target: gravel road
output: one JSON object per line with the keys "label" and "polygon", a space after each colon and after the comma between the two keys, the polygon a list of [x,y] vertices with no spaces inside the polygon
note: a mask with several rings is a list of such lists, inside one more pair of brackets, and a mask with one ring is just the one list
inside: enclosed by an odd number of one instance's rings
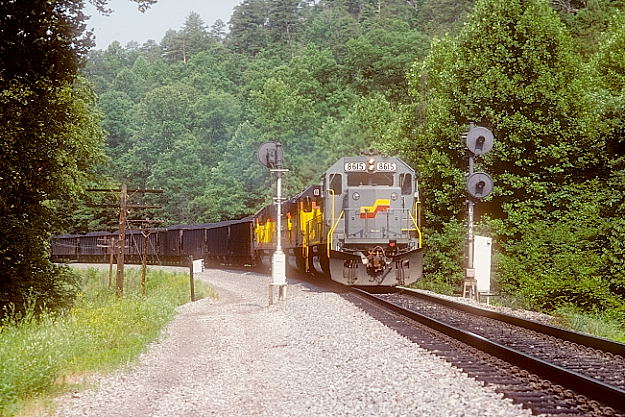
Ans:
{"label": "gravel road", "polygon": [[106,417],[282,416],[531,416],[530,412],[510,402],[371,318],[336,294],[321,291],[307,282],[289,281],[287,300],[268,306],[268,277],[249,272],[233,272],[208,270],[198,275],[217,290],[220,300],[202,300],[182,306],[158,342],[152,344],[136,364],[99,379],[93,389],[59,397],[56,417],[89,416]]}

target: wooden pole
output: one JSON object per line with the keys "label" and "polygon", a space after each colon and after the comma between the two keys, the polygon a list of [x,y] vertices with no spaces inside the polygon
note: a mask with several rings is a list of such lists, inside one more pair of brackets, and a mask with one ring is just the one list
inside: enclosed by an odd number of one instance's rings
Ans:
{"label": "wooden pole", "polygon": [[193,256],[189,254],[188,261],[189,259],[190,286],[191,302],[195,301],[194,281],[193,262]]}
{"label": "wooden pole", "polygon": [[141,293],[144,297],[146,294],[146,284],[147,262],[147,255],[148,241],[149,231],[142,231],[143,240],[142,255],[141,283]]}
{"label": "wooden pole", "polygon": [[122,184],[120,196],[120,209],[119,232],[119,254],[117,260],[116,295],[120,297],[123,293],[124,279],[124,260],[125,244],[127,200],[127,184]]}

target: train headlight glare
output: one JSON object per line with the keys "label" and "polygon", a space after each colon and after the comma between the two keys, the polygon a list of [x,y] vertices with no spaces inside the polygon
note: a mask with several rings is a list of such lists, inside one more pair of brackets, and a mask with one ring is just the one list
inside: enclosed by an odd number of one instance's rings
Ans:
{"label": "train headlight glare", "polygon": [[360,198],[360,194],[358,192],[354,192],[352,195],[352,197],[354,200],[358,200]]}
{"label": "train headlight glare", "polygon": [[391,195],[391,199],[393,200],[397,200],[398,197],[397,193],[393,192]]}

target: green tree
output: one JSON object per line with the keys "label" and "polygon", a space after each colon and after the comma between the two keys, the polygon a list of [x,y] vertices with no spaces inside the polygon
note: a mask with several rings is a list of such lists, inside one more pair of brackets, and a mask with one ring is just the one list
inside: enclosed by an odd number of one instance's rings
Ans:
{"label": "green tree", "polygon": [[453,34],[457,33],[469,12],[473,6],[475,0],[423,0],[418,7],[416,22],[417,26],[424,32],[433,36],[443,36],[448,33]]}
{"label": "green tree", "polygon": [[174,142],[156,161],[146,182],[149,187],[163,189],[168,197],[161,211],[164,219],[174,223],[192,223],[196,221],[200,213],[195,212],[192,203],[193,199],[201,194],[208,179],[208,170],[201,160],[202,146],[193,135],[188,133],[177,137]]}
{"label": "green tree", "polygon": [[285,45],[288,47],[292,47],[297,38],[297,33],[300,29],[302,25],[302,16],[300,12],[300,0],[269,0],[269,13],[268,28],[269,34],[274,42]]}
{"label": "green tree", "polygon": [[625,11],[614,16],[611,24],[601,40],[598,52],[591,62],[591,67],[595,76],[595,95],[598,99],[602,120],[606,121],[606,150],[605,183],[606,197],[601,204],[602,230],[602,257],[604,264],[604,273],[609,278],[608,289],[621,298],[621,305],[625,305],[625,231],[625,93]]}
{"label": "green tree", "polygon": [[47,256],[48,240],[57,220],[54,208],[56,201],[70,200],[79,194],[91,165],[100,157],[99,144],[102,136],[99,126],[99,116],[94,110],[94,98],[76,75],[91,41],[85,30],[82,2],[73,0],[51,0],[33,2],[0,2],[0,124],[0,151],[3,161],[0,167],[0,243],[0,305],[14,304],[20,310],[30,294],[52,306],[63,305],[71,291],[68,280],[69,276],[51,263]]}
{"label": "green tree", "polygon": [[230,31],[227,38],[228,42],[236,52],[254,56],[269,45],[269,36],[266,25],[268,17],[268,5],[266,0],[244,0],[242,3],[235,7],[230,22]]}
{"label": "green tree", "polygon": [[386,95],[394,101],[408,101],[406,74],[415,60],[424,58],[429,48],[429,38],[419,32],[412,29],[406,24],[397,23],[389,27],[378,27],[371,30],[359,37],[348,41],[346,45],[347,49],[345,60],[346,72],[349,76],[348,81],[358,91],[362,94],[380,93]]}
{"label": "green tree", "polygon": [[320,47],[326,48],[332,51],[334,56],[339,60],[344,54],[347,41],[360,35],[363,31],[357,19],[347,11],[342,8],[336,7],[323,7],[311,17],[309,22],[303,30],[303,43],[308,44],[314,44]]}
{"label": "green tree", "polygon": [[192,56],[206,49],[214,40],[209,34],[203,21],[198,13],[191,12],[187,18],[181,31],[169,30],[161,42],[164,56],[171,62],[181,61],[186,64]]}
{"label": "green tree", "polygon": [[103,111],[104,117],[102,125],[107,133],[107,155],[111,156],[114,160],[121,154],[128,150],[133,132],[133,122],[135,110],[135,104],[126,93],[118,91],[109,91],[102,93],[99,97],[99,108]]}
{"label": "green tree", "polygon": [[199,220],[211,222],[225,220],[237,219],[253,213],[269,202],[270,179],[268,173],[256,160],[256,148],[263,142],[261,138],[261,131],[248,122],[244,122],[238,128],[228,145],[222,161],[216,166],[210,169],[210,174],[204,192],[193,200],[193,205],[200,213]]}
{"label": "green tree", "polygon": [[621,0],[595,0],[591,1],[581,0],[551,0],[553,7],[558,10],[560,15],[569,28],[576,41],[576,45],[579,51],[586,57],[591,57],[597,50],[601,36],[608,28],[608,26],[614,14],[621,10],[625,9],[625,1]]}
{"label": "green tree", "polygon": [[[435,230],[441,231],[448,219],[459,217],[462,210],[466,165],[464,145],[458,138],[471,120],[491,128],[497,139],[495,149],[485,156],[480,168],[494,175],[497,186],[491,201],[483,206],[490,216],[499,220],[492,223],[505,258],[499,271],[500,283],[509,289],[524,281],[528,288],[536,276],[555,282],[564,282],[562,273],[549,262],[528,273],[515,275],[537,246],[531,243],[536,237],[537,225],[556,224],[556,216],[566,212],[572,201],[583,201],[582,196],[593,188],[589,182],[594,178],[603,144],[598,134],[600,128],[594,107],[587,93],[589,84],[565,27],[549,4],[542,0],[513,1],[478,0],[458,38],[449,38],[433,43],[431,53],[421,66],[416,66],[411,76],[414,96],[426,103],[425,124],[415,146],[419,150],[418,165],[427,185],[425,201],[429,202],[431,211],[428,221]],[[579,234],[577,248],[568,248],[555,238],[551,243],[570,253],[586,248],[592,233]],[[596,218],[589,217],[576,229],[569,224],[562,225],[562,229],[582,230]],[[543,234],[541,238],[548,239],[553,235]],[[597,203],[589,200],[589,207]]]}

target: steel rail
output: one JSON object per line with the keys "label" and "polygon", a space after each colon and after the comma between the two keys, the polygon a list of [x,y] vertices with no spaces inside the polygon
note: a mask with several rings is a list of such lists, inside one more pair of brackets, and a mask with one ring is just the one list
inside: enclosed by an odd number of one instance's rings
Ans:
{"label": "steel rail", "polygon": [[542,360],[491,341],[474,333],[465,331],[405,308],[396,304],[378,297],[361,289],[354,288],[353,291],[383,306],[388,309],[425,325],[473,347],[490,354],[512,364],[574,391],[587,397],[593,399],[622,412],[625,412],[625,391],[570,370],[549,363]]}
{"label": "steel rail", "polygon": [[615,354],[620,355],[625,357],[625,344],[610,340],[581,333],[564,329],[557,327],[528,320],[502,313],[448,300],[438,297],[429,295],[410,289],[401,287],[400,290],[403,293],[452,308],[479,316],[491,318],[500,321],[552,336],[584,346]]}

